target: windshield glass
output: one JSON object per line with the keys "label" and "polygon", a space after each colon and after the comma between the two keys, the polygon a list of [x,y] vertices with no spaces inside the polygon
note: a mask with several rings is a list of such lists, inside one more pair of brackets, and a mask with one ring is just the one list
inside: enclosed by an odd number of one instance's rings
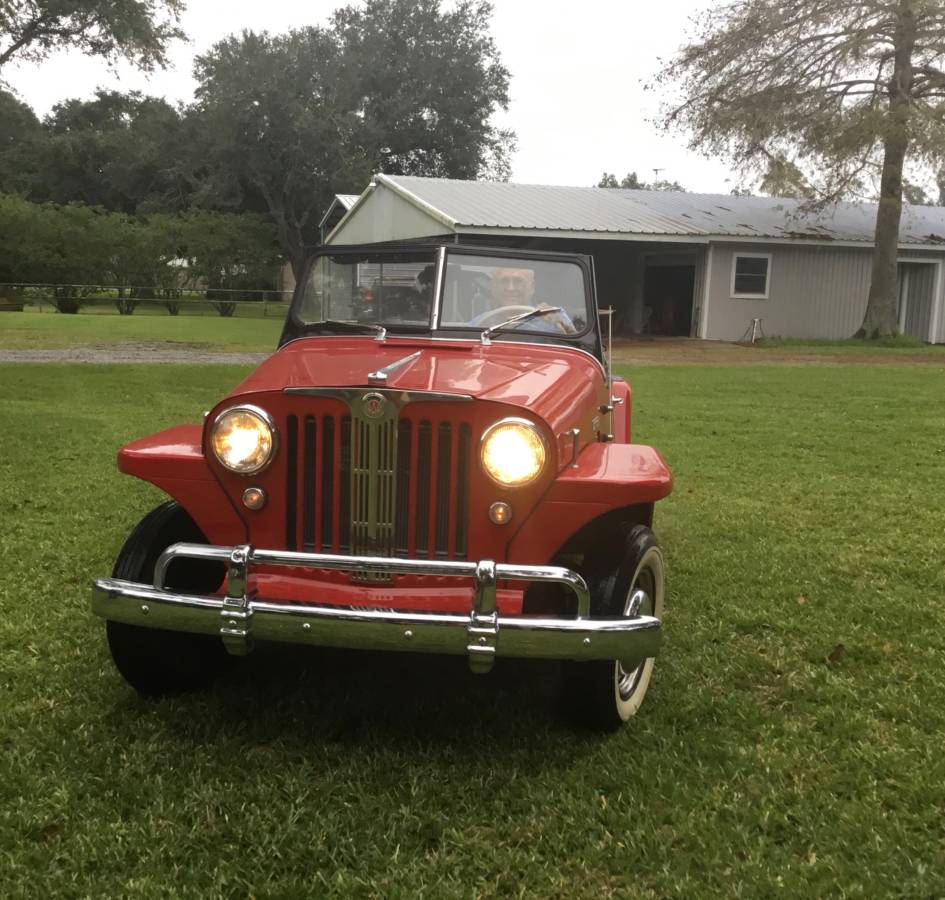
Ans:
{"label": "windshield glass", "polygon": [[380,324],[386,326],[411,325],[429,329],[431,324],[436,262],[434,251],[415,252],[325,256],[316,258],[308,275],[297,311],[298,318],[305,324],[333,321],[367,325]]}
{"label": "windshield glass", "polygon": [[585,332],[588,321],[588,302],[582,268],[571,262],[485,256],[452,252],[448,254],[440,321],[440,328],[473,328],[482,330],[492,328],[522,314],[558,307],[559,311],[538,314],[509,326],[510,330],[569,335]]}
{"label": "windshield glass", "polygon": [[297,294],[293,313],[302,326],[324,323],[326,328],[370,326],[409,332],[429,332],[434,326],[434,302],[440,305],[435,327],[440,330],[523,332],[548,336],[575,336],[586,332],[591,319],[584,270],[573,261],[490,255],[448,249],[441,297],[437,297],[437,250],[425,248],[416,250],[380,250],[317,256],[301,289]]}

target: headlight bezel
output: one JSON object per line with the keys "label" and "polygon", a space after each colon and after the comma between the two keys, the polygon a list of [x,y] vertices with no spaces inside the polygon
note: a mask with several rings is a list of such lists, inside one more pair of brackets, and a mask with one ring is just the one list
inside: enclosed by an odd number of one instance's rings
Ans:
{"label": "headlight bezel", "polygon": [[[214,458],[227,472],[243,477],[253,477],[264,471],[273,461],[277,453],[279,445],[279,434],[272,416],[268,411],[254,404],[246,403],[240,403],[225,408],[215,416],[208,432],[208,444]],[[215,437],[219,425],[226,417],[237,413],[247,414],[254,417],[260,421],[268,428],[270,437],[270,446],[268,454],[262,462],[250,469],[234,469],[222,459],[216,448]]]}
{"label": "headlight bezel", "polygon": [[[483,431],[479,444],[479,467],[490,481],[502,488],[510,490],[518,490],[535,484],[546,470],[549,464],[550,454],[549,444],[541,428],[532,421],[521,417],[512,416],[503,418],[493,423]],[[488,440],[497,429],[510,425],[514,425],[525,428],[537,438],[541,448],[542,455],[534,475],[525,481],[514,482],[510,483],[497,478],[489,469],[485,460],[485,451]]]}

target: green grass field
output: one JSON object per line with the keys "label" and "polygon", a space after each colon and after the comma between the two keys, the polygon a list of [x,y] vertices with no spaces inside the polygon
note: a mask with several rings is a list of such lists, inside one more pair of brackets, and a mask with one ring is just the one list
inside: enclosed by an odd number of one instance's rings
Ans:
{"label": "green grass field", "polygon": [[263,319],[211,316],[133,315],[129,316],[85,314],[65,315],[52,312],[41,313],[24,311],[0,313],[0,349],[50,349],[86,346],[104,348],[127,342],[165,343],[169,348],[207,350],[217,352],[271,352],[275,347],[282,329],[283,320],[280,316]]}
{"label": "green grass field", "polygon": [[676,474],[676,492],[658,508],[656,527],[666,549],[670,582],[665,645],[646,704],[632,726],[609,740],[573,733],[555,718],[553,668],[502,664],[490,678],[470,676],[461,660],[280,650],[259,652],[207,694],[163,702],[140,701],[111,668],[101,624],[89,614],[89,581],[109,569],[128,530],[160,498],[157,492],[115,472],[114,453],[121,442],[181,421],[193,421],[246,371],[230,366],[0,366],[5,443],[0,458],[0,689],[0,897],[584,896],[589,897],[933,897],[945,895],[945,553],[945,367],[887,366],[660,366],[627,373],[635,387],[636,438],[659,446]]}
{"label": "green grass field", "polygon": [[875,340],[848,339],[842,340],[825,340],[778,338],[765,339],[756,344],[757,348],[773,353],[828,354],[852,355],[871,354],[879,357],[897,355],[939,356],[945,361],[945,345],[939,344],[931,345],[907,335],[899,335],[894,337]]}

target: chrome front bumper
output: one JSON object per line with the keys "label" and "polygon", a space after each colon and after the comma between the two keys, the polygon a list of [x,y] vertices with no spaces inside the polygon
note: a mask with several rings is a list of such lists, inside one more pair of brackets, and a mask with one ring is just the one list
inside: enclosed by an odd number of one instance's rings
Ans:
{"label": "chrome front bumper", "polygon": [[[149,627],[220,636],[231,654],[246,655],[255,639],[347,648],[408,651],[466,655],[473,672],[489,672],[496,656],[577,660],[620,660],[627,670],[657,653],[661,640],[661,621],[654,617],[637,615],[620,618],[590,618],[590,598],[586,584],[579,574],[561,567],[497,564],[491,561],[461,562],[415,560],[260,550],[248,545],[229,547],[177,543],[165,551],[156,564],[154,586],[117,579],[98,579],[92,587],[92,612],[106,619]],[[324,605],[269,602],[246,590],[249,570],[253,564],[392,574],[437,576],[473,579],[474,604],[470,614],[403,612]],[[570,589],[579,601],[576,619],[499,615],[496,608],[496,583],[500,580],[561,583]],[[200,596],[177,593],[163,587],[169,565],[179,557],[222,561],[228,566],[226,596]]]}

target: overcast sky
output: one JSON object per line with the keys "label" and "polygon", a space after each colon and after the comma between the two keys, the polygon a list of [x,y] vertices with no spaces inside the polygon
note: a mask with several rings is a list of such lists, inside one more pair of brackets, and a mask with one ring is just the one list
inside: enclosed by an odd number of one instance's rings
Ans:
{"label": "overcast sky", "polygon": [[[659,68],[659,57],[669,57],[684,39],[691,15],[706,7],[708,0],[662,0],[658,4],[623,0],[583,0],[566,8],[543,0],[494,0],[493,32],[503,61],[511,73],[511,105],[496,123],[514,128],[519,138],[511,179],[516,182],[573,185],[595,185],[604,170],[621,176],[634,169],[643,180],[653,180],[653,168],[661,168],[660,178],[676,180],[690,190],[727,193],[737,184],[727,165],[689,152],[681,135],[664,136],[648,121],[657,113],[659,97],[643,88]],[[322,24],[342,0],[227,0],[191,0],[181,23],[191,42],[176,44],[171,51],[172,68],[147,77],[125,64],[111,71],[105,64],[75,53],[62,53],[39,65],[8,65],[3,74],[15,91],[41,115],[65,97],[89,97],[97,86],[127,90],[136,89],[175,101],[190,101],[193,94],[192,59],[226,34],[245,29],[279,31],[310,24]]]}

